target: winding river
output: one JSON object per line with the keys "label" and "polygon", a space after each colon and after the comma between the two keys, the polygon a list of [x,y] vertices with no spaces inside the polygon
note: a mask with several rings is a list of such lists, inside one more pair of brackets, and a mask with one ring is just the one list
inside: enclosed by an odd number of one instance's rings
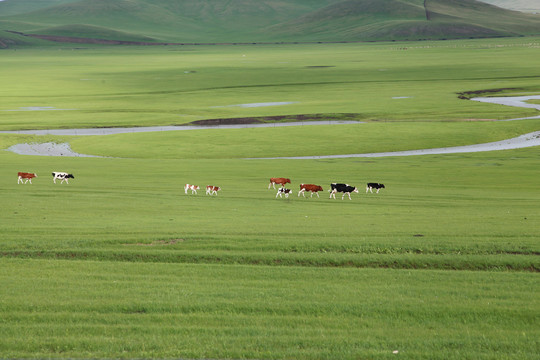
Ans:
{"label": "winding river", "polygon": [[[337,158],[407,156],[477,152],[514,149],[536,146],[540,146],[540,130],[513,138],[494,142],[452,147],[389,152],[316,156],[257,158],[261,159],[322,159]],[[314,121],[310,122],[297,122],[262,124],[222,125],[212,126],[170,126],[148,127],[116,128],[72,129],[40,130],[0,131],[0,133],[43,135],[63,135],[92,136],[126,133],[191,130],[248,128],[294,126],[336,125],[345,124],[357,124],[362,122],[352,121]],[[16,144],[6,150],[22,155],[59,156],[96,157],[92,155],[79,154],[72,151],[67,143],[58,144],[54,143],[42,143],[40,144]],[[472,98],[471,101],[476,101],[511,106],[540,109],[540,105],[527,103],[526,100],[540,100],[540,95],[534,96],[506,97]],[[540,116],[520,118],[499,121],[510,121],[540,118]]]}

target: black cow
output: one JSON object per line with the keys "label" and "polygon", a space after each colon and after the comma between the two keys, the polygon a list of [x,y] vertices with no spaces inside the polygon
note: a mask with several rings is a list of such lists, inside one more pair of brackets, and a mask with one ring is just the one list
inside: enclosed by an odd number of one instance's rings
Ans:
{"label": "black cow", "polygon": [[366,190],[366,194],[369,190],[372,194],[372,189],[376,189],[376,193],[378,193],[380,189],[385,188],[385,185],[380,183],[367,183]]}
{"label": "black cow", "polygon": [[348,195],[350,200],[352,200],[350,196],[350,192],[354,192],[358,193],[358,189],[356,187],[348,185],[349,184],[332,183],[331,186],[330,194],[330,198],[334,198],[335,200],[335,195],[338,191],[343,193],[342,197],[342,201],[344,199],[344,195],[347,194]]}
{"label": "black cow", "polygon": [[276,197],[277,198],[278,196],[282,198],[282,195],[285,194],[285,196],[287,199],[292,190],[282,187],[280,188],[279,188],[277,192]]}

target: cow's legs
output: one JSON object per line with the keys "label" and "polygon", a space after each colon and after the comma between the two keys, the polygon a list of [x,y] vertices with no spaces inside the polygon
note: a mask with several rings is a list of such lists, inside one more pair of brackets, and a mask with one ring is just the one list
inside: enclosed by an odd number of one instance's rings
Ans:
{"label": "cow's legs", "polygon": [[22,183],[22,178],[20,175],[18,178],[18,185],[21,181]]}
{"label": "cow's legs", "polygon": [[302,189],[298,192],[298,196],[300,196],[301,193],[305,198],[304,191],[306,189]]}

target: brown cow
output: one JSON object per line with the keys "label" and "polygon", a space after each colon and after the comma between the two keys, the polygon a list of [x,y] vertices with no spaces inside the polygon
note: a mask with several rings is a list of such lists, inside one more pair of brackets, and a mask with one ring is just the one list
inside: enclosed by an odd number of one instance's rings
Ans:
{"label": "brown cow", "polygon": [[314,192],[319,198],[318,190],[319,191],[323,191],[323,189],[321,186],[312,184],[301,184],[300,186],[300,190],[298,194],[299,197],[301,193],[305,198],[305,191],[307,191],[311,192],[311,198]]}
{"label": "brown cow", "polygon": [[21,183],[23,183],[23,179],[26,179],[26,181],[24,181],[24,184],[28,182],[32,183],[31,179],[38,176],[34,173],[20,172],[18,172],[18,184]]}
{"label": "brown cow", "polygon": [[291,183],[291,180],[287,178],[270,178],[270,182],[268,188],[269,190],[271,186],[275,189],[275,184],[279,184],[283,187],[284,187],[286,183]]}

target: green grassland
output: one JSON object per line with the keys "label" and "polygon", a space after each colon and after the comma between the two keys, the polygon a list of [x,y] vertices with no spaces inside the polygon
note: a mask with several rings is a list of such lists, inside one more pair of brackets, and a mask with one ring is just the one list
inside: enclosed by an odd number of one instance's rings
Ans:
{"label": "green grassland", "polygon": [[[12,174],[23,169],[39,172],[32,185],[16,185],[15,175],[2,177],[2,333],[0,351],[4,357],[132,357],[349,359],[392,356],[395,349],[408,358],[440,359],[455,358],[532,358],[537,351],[538,283],[539,172],[537,151],[530,149],[492,153],[364,160],[287,161],[43,158],[2,154],[2,174]],[[327,191],[319,198],[275,199],[275,190],[268,190],[265,174],[290,174],[295,190],[302,181],[320,183],[327,190],[329,181],[338,180],[359,184],[375,178],[388,186],[381,194],[353,194],[353,200],[329,200]],[[185,195],[181,186],[185,183],[216,183],[224,188],[217,197]],[[50,169],[64,169],[76,174],[69,186],[51,183]]]}
{"label": "green grassland", "polygon": [[[4,357],[72,358],[162,358],[351,359],[366,358],[389,359],[395,357],[426,359],[530,359],[536,357],[538,333],[533,315],[539,308],[533,290],[538,285],[529,274],[517,273],[414,271],[398,271],[390,269],[331,269],[287,267],[147,264],[82,261],[34,261],[3,259],[2,264],[3,302],[1,350]],[[20,297],[21,292],[32,296]]]}
{"label": "green grassland", "polygon": [[[413,120],[418,121],[478,119],[502,119],[536,115],[536,110],[511,108],[461,100],[457,95],[463,92],[505,88],[508,95],[534,94],[538,91],[537,38],[489,40],[481,41],[367,44],[362,46],[352,44],[280,46],[180,47],[143,48],[139,47],[74,49],[65,48],[4,51],[0,60],[0,74],[8,86],[0,87],[0,127],[4,130],[16,129],[162,125],[181,124],[203,119],[311,114],[354,114],[357,120]],[[293,102],[289,105],[245,108],[233,105],[268,102]],[[30,107],[50,107],[58,111],[19,111]]]}
{"label": "green grassland", "polygon": [[[452,42],[210,47],[112,48],[39,48],[0,51],[0,76],[6,80],[0,88],[0,130],[109,126],[177,125],[200,119],[325,114],[330,118],[353,116],[366,124],[256,129],[202,130],[98,136],[37,136],[0,133],[0,149],[22,142],[69,142],[76,151],[108,158],[22,156],[0,150],[0,358],[368,359],[532,359],[538,355],[540,187],[539,148],[477,153],[406,157],[294,160],[244,159],[250,157],[340,154],[451,146],[499,140],[538,130],[538,119],[504,122],[471,120],[504,119],[537,115],[536,111],[462,100],[459,95],[538,95],[537,38]],[[327,199],[330,182],[345,182],[360,187],[351,200]],[[289,199],[275,199],[276,191],[267,187],[269,177],[289,176],[293,193]],[[183,194],[184,183],[222,186],[218,196]],[[297,197],[299,183],[318,183],[325,189],[320,198]],[[68,171],[76,176],[68,185],[51,182],[51,171]],[[294,103],[282,106],[243,108],[228,105],[284,101]],[[37,172],[33,184],[17,185],[17,171]],[[365,194],[367,181],[383,182],[387,187],[378,194]],[[32,111],[28,107],[64,109]]]}

